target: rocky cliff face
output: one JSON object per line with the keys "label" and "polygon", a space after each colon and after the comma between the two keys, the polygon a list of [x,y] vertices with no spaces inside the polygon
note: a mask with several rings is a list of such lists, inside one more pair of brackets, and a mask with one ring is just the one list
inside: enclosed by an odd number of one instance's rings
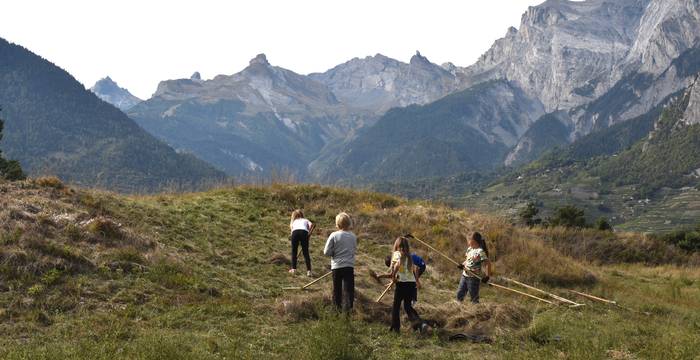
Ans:
{"label": "rocky cliff face", "polygon": [[[512,79],[528,92],[541,100],[549,113],[559,109],[567,112],[565,116],[558,115],[571,132],[560,141],[573,141],[592,132],[645,114],[691,83],[700,63],[697,59],[700,33],[699,0],[625,0],[621,1],[599,0],[576,2],[550,0],[537,7],[530,8],[523,18],[520,30],[511,29],[505,38],[500,40],[472,67],[460,69],[468,81],[477,82],[485,78],[502,77]],[[533,143],[546,129],[540,128],[528,133],[508,157],[507,163],[517,163],[533,156],[527,149],[545,149]]]}
{"label": "rocky cliff face", "polygon": [[473,65],[460,70],[467,83],[476,83],[487,79],[504,78],[514,82],[532,96],[541,100],[548,112],[571,108],[588,102],[605,92],[618,78],[614,71],[618,63],[626,57],[634,43],[639,22],[650,0],[592,0],[581,2],[550,0],[538,6],[532,7],[523,15],[519,31],[511,27],[504,38],[500,39]]}
{"label": "rocky cliff face", "polygon": [[688,105],[682,118],[682,122],[687,125],[700,124],[700,78],[696,77],[694,82],[689,89],[689,98]]}
{"label": "rocky cliff face", "polygon": [[142,100],[131,94],[127,89],[119,87],[116,82],[115,82],[108,76],[98,81],[90,90],[94,93],[101,99],[115,106],[121,110],[126,111],[142,101]]}
{"label": "rocky cliff face", "polygon": [[431,62],[417,51],[408,64],[404,63],[379,54],[361,59],[356,58],[335,67],[323,73],[310,74],[311,78],[327,85],[339,100],[351,108],[369,111],[376,114],[380,114],[393,107],[400,107],[415,104],[425,104],[436,100],[458,89],[460,85],[457,75],[444,68]]}
{"label": "rocky cliff face", "polygon": [[648,6],[640,22],[635,41],[627,57],[626,61],[637,66],[639,71],[658,74],[665,70],[673,60],[682,55],[686,50],[695,45],[700,37],[700,0],[652,0]]}

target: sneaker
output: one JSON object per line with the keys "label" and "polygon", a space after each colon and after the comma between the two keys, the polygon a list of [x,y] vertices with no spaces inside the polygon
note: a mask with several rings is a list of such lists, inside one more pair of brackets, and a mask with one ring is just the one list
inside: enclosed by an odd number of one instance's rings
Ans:
{"label": "sneaker", "polygon": [[429,328],[429,325],[427,323],[423,322],[420,327],[420,328],[419,332],[423,334],[427,332]]}
{"label": "sneaker", "polygon": [[293,275],[296,274],[296,269],[290,269],[288,272]]}
{"label": "sneaker", "polygon": [[308,272],[307,270],[307,275],[308,277],[312,277],[314,276],[312,272],[309,270]]}

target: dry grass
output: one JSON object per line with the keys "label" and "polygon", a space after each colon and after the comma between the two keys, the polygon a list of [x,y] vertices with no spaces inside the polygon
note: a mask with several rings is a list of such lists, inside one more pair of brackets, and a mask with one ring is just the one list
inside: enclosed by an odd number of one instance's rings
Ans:
{"label": "dry grass", "polygon": [[691,254],[664,242],[654,237],[643,234],[627,232],[617,233],[587,229],[576,229],[560,227],[548,228],[536,227],[530,231],[539,238],[544,239],[547,245],[556,249],[562,253],[582,261],[595,264],[634,263],[643,263],[651,265],[672,264],[683,264],[700,265],[700,254]]}
{"label": "dry grass", "polygon": [[[675,342],[674,359],[692,353],[695,337],[685,329],[700,320],[689,309],[697,308],[698,274],[693,268],[620,266],[613,269],[596,266],[562,254],[552,237],[581,239],[581,234],[552,229],[550,233],[516,227],[501,219],[421,202],[408,201],[385,195],[316,186],[286,185],[225,187],[211,192],[124,197],[100,192],[43,187],[32,182],[0,183],[0,228],[0,275],[9,280],[0,284],[0,357],[17,358],[48,357],[91,358],[96,354],[121,354],[133,358],[301,358],[404,358],[408,356],[431,358],[462,358],[465,352],[494,357],[550,358],[564,352],[574,358],[604,358],[606,350],[625,351],[641,348],[648,359]],[[466,246],[464,236],[475,229],[486,236],[498,273],[530,283],[544,284],[550,291],[564,293],[556,287],[587,286],[587,292],[617,300],[636,299],[624,305],[653,314],[651,319],[628,318],[646,316],[590,303],[582,308],[553,307],[489,287],[482,287],[482,305],[459,304],[452,301],[460,274],[450,263],[413,241],[413,250],[425,258],[428,264],[416,309],[434,328],[434,336],[391,336],[388,331],[392,291],[380,304],[374,301],[383,288],[368,273],[385,271],[384,260],[395,236],[410,232],[461,262]],[[330,278],[318,283],[308,291],[283,291],[283,286],[301,286],[311,279],[289,275],[288,212],[299,207],[319,226],[311,241],[311,254],[317,276],[329,262],[319,252],[339,210],[352,213],[360,243],[355,270],[357,295],[352,323],[329,315]],[[490,345],[459,344],[445,341],[454,333],[486,336],[494,342]],[[607,234],[620,244],[634,248],[634,236]],[[677,335],[672,341],[662,337],[666,329]],[[605,333],[605,343],[595,342],[599,331]],[[650,303],[662,298],[665,304]],[[407,334],[411,325],[403,322]]]}

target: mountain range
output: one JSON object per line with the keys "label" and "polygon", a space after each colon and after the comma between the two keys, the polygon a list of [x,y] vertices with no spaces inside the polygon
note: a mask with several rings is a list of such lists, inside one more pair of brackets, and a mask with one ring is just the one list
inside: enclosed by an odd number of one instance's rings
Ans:
{"label": "mountain range", "polygon": [[102,99],[120,108],[143,129],[181,153],[192,154],[232,176],[268,176],[278,170],[292,171],[301,180],[343,184],[406,183],[469,173],[505,173],[545,157],[554,148],[568,148],[598,156],[611,156],[648,135],[662,110],[687,90],[700,70],[700,0],[595,0],[579,1],[549,0],[524,12],[518,29],[511,27],[473,65],[435,64],[418,52],[406,63],[379,54],[349,60],[322,73],[302,74],[271,64],[264,54],[256,55],[241,72],[204,79],[197,72],[189,78],[162,81],[151,98],[141,101],[107,77],[90,89]]}
{"label": "mountain range", "polygon": [[[175,148],[195,154],[231,174],[263,173],[276,168],[291,169],[304,179],[334,182],[351,175],[354,182],[376,177],[395,180],[412,172],[407,170],[388,169],[409,146],[403,139],[422,139],[410,143],[410,153],[431,155],[413,156],[413,167],[427,169],[420,176],[441,176],[477,169],[522,165],[534,160],[553,146],[567,144],[594,132],[649,112],[689,85],[694,75],[694,56],[700,30],[700,17],[696,0],[592,0],[580,2],[549,0],[524,12],[519,28],[510,28],[473,66],[436,65],[418,52],[406,63],[379,54],[362,58],[355,58],[322,73],[304,75],[271,65],[263,54],[255,58],[245,70],[233,75],[220,75],[208,81],[198,78],[163,81],[152,98],[127,111],[140,125]],[[450,138],[448,146],[434,139],[442,135],[425,131],[446,118],[470,134]],[[477,147],[486,146],[489,156],[481,159]],[[423,112],[409,109],[412,105],[427,106]],[[432,160],[444,157],[443,165],[437,166]]]}

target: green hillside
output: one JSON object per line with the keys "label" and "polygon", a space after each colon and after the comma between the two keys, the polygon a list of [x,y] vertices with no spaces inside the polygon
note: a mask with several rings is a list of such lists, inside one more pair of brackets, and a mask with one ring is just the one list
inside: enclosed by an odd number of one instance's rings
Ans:
{"label": "green hillside", "polygon": [[19,46],[0,39],[0,104],[5,125],[3,141],[0,145],[7,158],[18,160],[29,175],[55,175],[67,181],[84,186],[105,188],[123,191],[151,191],[173,184],[187,186],[223,178],[224,174],[206,163],[190,155],[177,154],[174,150],[147,133],[118,109],[96,97],[69,74],[48,61]]}
{"label": "green hillside", "polygon": [[[226,188],[199,193],[125,196],[66,188],[57,179],[43,179],[1,184],[0,229],[0,358],[7,359],[165,359],[403,359],[408,356],[431,359],[462,359],[466,355],[489,358],[647,358],[690,359],[699,352],[700,272],[688,265],[700,263],[699,258],[635,234],[618,234],[562,229],[528,229],[513,226],[497,218],[379,194],[313,186],[290,185]],[[578,309],[549,305],[491,288],[482,288],[482,305],[456,304],[452,299],[460,274],[450,263],[415,243],[413,248],[429,263],[416,309],[436,326],[429,335],[414,334],[405,322],[400,338],[388,332],[389,298],[378,304],[373,301],[383,288],[367,275],[370,268],[380,272],[393,237],[409,231],[456,259],[465,251],[459,234],[478,229],[487,236],[497,272],[531,283],[570,298],[569,287],[619,301],[627,309],[581,300],[587,305]],[[289,211],[301,206],[320,229],[310,242],[316,274],[323,274],[328,261],[319,254],[325,237],[331,232],[334,215],[341,209],[352,213],[359,238],[356,309],[350,321],[336,317],[328,307],[330,282],[324,280],[308,292],[284,291],[281,287],[305,284],[309,278],[287,274]],[[476,344],[447,340],[455,333],[479,334],[492,342]],[[660,254],[645,265],[645,254]],[[583,238],[590,247],[574,246]]]}
{"label": "green hillside", "polygon": [[689,108],[689,99],[698,86],[694,86],[670,99],[667,106],[651,110],[648,114],[591,134],[566,147],[548,152],[536,161],[501,176],[477,192],[473,191],[459,199],[459,203],[472,208],[491,211],[507,211],[514,218],[518,208],[529,202],[539,203],[546,217],[557,207],[573,204],[585,210],[591,222],[598,217],[609,218],[620,230],[663,232],[695,225],[700,214],[700,180],[694,173],[700,165],[700,125],[683,123],[683,119]]}
{"label": "green hillside", "polygon": [[359,131],[357,135],[341,148],[331,148],[312,166],[320,179],[330,182],[351,183],[374,183],[382,181],[404,181],[454,175],[471,170],[489,170],[501,164],[508,150],[503,138],[515,137],[518,132],[516,128],[526,121],[528,116],[537,113],[536,106],[518,87],[506,81],[499,80],[482,83],[462,91],[451,94],[432,103],[391,109],[373,125]]}

